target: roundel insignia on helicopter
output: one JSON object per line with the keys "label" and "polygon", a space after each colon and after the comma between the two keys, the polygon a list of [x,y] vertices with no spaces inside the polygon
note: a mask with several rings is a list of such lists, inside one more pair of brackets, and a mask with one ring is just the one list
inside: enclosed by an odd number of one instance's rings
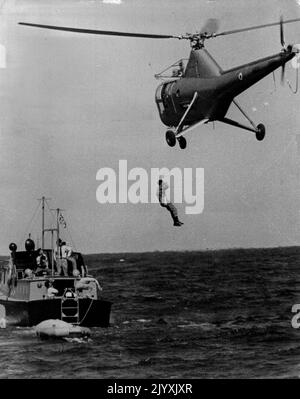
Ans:
{"label": "roundel insignia on helicopter", "polygon": [[241,80],[243,80],[243,75],[241,71],[238,75],[238,79]]}

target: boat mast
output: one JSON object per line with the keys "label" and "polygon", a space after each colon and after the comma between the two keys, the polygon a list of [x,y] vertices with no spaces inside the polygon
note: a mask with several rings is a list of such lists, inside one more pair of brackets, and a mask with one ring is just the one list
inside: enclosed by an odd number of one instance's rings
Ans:
{"label": "boat mast", "polygon": [[46,198],[45,196],[41,196],[43,197],[39,199],[42,203],[42,245],[41,247],[44,251],[45,243],[45,232],[51,232],[51,254],[52,254],[51,258],[51,262],[52,276],[54,275],[54,251],[53,238],[53,234],[55,231],[59,231],[55,228],[45,228],[45,203],[47,200],[51,200],[51,198]]}
{"label": "boat mast", "polygon": [[57,208],[56,211],[56,216],[57,228],[56,226],[57,230],[57,246],[59,242],[59,208]]}
{"label": "boat mast", "polygon": [[59,208],[54,209],[56,210],[56,215],[57,231],[57,244],[59,241],[59,216],[61,209]]}
{"label": "boat mast", "polygon": [[44,235],[46,230],[45,229],[45,202],[46,200],[50,200],[52,198],[46,198],[45,196],[41,196],[43,197],[38,200],[42,202],[42,243],[41,248],[44,249]]}
{"label": "boat mast", "polygon": [[44,211],[45,207],[44,205],[45,201],[45,197],[43,195],[42,200],[42,245],[42,249],[44,249],[44,235],[45,219]]}

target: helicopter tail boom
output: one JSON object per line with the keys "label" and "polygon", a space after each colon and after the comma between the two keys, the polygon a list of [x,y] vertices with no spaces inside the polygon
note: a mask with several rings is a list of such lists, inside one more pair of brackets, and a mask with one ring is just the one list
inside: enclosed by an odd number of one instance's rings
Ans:
{"label": "helicopter tail boom", "polygon": [[283,51],[277,54],[260,59],[251,63],[239,66],[223,72],[223,85],[222,89],[224,96],[228,92],[233,98],[241,93],[271,73],[278,68],[283,66],[295,56],[295,52],[291,51]]}

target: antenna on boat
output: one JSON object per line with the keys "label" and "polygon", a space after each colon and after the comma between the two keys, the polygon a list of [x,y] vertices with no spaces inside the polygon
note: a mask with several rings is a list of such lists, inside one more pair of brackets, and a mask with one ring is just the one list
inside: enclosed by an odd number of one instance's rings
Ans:
{"label": "antenna on boat", "polygon": [[38,200],[42,202],[42,244],[41,248],[44,249],[45,245],[45,232],[51,232],[51,254],[52,254],[51,258],[51,262],[52,276],[54,275],[54,249],[53,236],[54,232],[57,232],[57,236],[58,234],[59,236],[57,228],[45,228],[45,204],[47,200],[51,200],[51,198],[47,198],[44,196]]}
{"label": "antenna on boat", "polygon": [[47,200],[51,200],[51,198],[47,198],[44,196],[41,197],[43,198],[37,199],[42,202],[42,243],[41,248],[44,249],[44,241],[45,225],[45,201]]}

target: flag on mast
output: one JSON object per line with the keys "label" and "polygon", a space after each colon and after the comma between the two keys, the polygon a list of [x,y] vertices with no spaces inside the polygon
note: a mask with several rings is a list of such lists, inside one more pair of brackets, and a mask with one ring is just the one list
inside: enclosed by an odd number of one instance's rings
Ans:
{"label": "flag on mast", "polygon": [[60,213],[59,218],[59,223],[63,225],[63,226],[65,229],[67,225],[65,220],[62,214],[63,213]]}

